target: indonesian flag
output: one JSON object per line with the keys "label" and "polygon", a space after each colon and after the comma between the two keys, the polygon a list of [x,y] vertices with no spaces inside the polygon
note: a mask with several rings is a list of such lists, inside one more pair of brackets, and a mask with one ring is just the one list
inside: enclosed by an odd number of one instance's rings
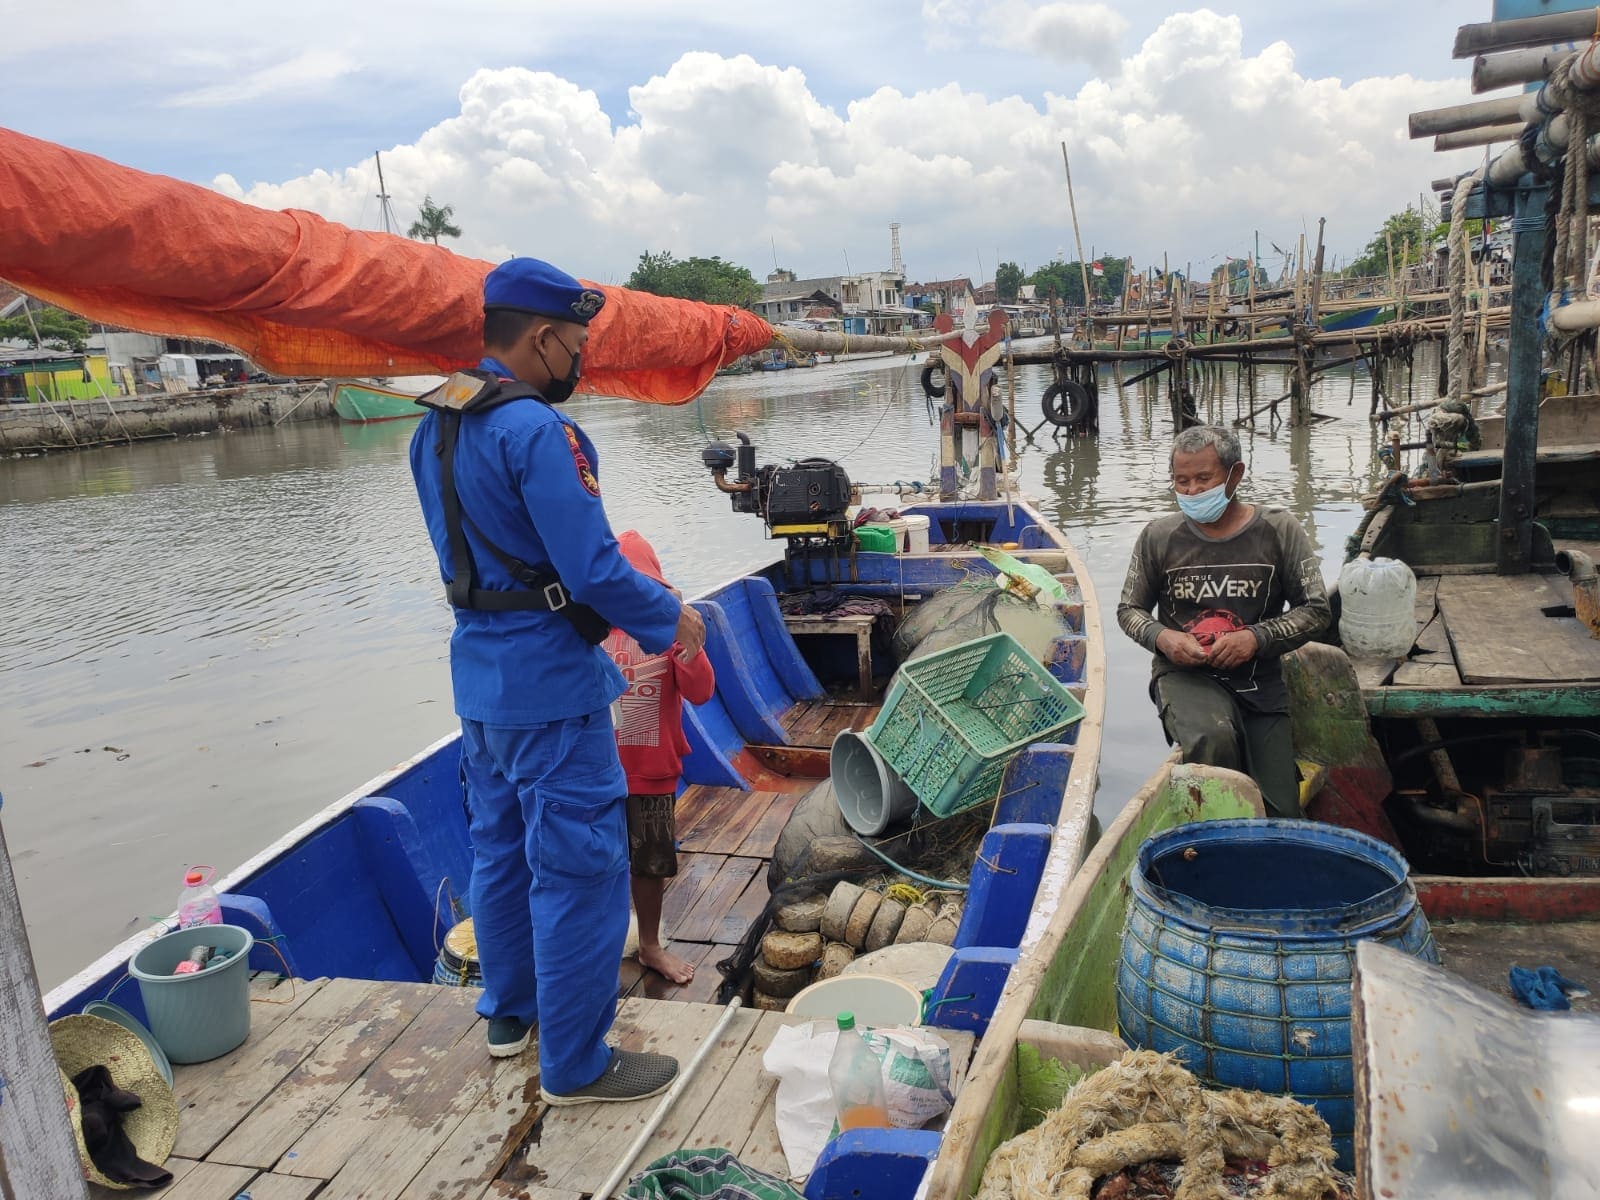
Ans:
{"label": "indonesian flag", "polygon": [[1092,272],[1095,277],[1104,277],[1104,270],[1102,262],[1096,261],[1091,264]]}

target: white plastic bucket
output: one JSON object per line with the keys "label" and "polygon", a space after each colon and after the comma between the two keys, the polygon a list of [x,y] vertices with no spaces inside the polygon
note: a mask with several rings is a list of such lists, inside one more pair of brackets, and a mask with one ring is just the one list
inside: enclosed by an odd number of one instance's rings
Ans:
{"label": "white plastic bucket", "polygon": [[838,806],[847,823],[858,833],[867,836],[879,835],[895,822],[909,817],[916,811],[917,797],[860,732],[845,730],[837,735],[830,753],[830,776]]}
{"label": "white plastic bucket", "polygon": [[896,542],[896,552],[902,552],[906,551],[908,523],[906,517],[887,519],[882,524],[894,531]]}
{"label": "white plastic bucket", "polygon": [[811,984],[796,994],[784,1011],[791,1015],[832,1020],[841,1012],[853,1012],[859,1025],[874,1027],[911,1026],[921,1022],[922,994],[906,982],[889,977],[868,975],[842,975]]}
{"label": "white plastic bucket", "polygon": [[906,551],[912,554],[929,554],[931,518],[918,514],[907,514],[901,518],[906,527],[907,544]]}

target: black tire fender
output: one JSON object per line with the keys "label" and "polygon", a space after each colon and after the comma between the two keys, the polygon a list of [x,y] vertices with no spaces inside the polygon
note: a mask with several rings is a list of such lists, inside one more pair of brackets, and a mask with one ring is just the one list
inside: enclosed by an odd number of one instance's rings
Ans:
{"label": "black tire fender", "polygon": [[[945,369],[942,363],[928,363],[923,367],[920,377],[920,385],[926,396],[934,398],[941,398],[946,394],[947,386],[945,378]],[[936,373],[940,376],[940,382],[936,385],[932,382]]]}
{"label": "black tire fender", "polygon": [[1090,393],[1082,384],[1072,380],[1060,380],[1046,389],[1041,402],[1044,417],[1052,424],[1064,428],[1079,424],[1089,416],[1092,404]]}

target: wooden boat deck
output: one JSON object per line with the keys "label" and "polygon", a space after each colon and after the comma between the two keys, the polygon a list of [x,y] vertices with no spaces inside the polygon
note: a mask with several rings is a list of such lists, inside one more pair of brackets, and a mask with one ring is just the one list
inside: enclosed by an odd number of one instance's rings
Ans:
{"label": "wooden boat deck", "polygon": [[[498,1061],[486,1055],[484,1026],[473,1010],[478,991],[423,984],[334,979],[292,982],[261,974],[252,983],[252,1030],[242,1048],[214,1062],[174,1068],[181,1123],[166,1200],[232,1200],[247,1191],[252,1200],[578,1200],[601,1183],[660,1100],[551,1109],[539,1100],[536,1050]],[[735,1017],[633,1166],[682,1147],[730,1147],[745,1164],[786,1175],[774,1119],[775,1080],[761,1069],[761,1057],[779,1028],[806,1019],[742,1010]],[[624,1048],[668,1053],[686,1061],[722,1015],[716,1005],[665,1003],[637,995],[621,1002],[612,1040]],[[941,1030],[952,1049],[953,1092],[964,1078],[972,1044],[971,1034]]]}
{"label": "wooden boat deck", "polygon": [[729,955],[769,899],[766,873],[778,836],[801,797],[827,775],[826,754],[818,754],[841,729],[864,729],[879,711],[876,705],[824,700],[794,706],[781,722],[796,746],[810,754],[777,751],[778,756],[807,772],[762,778],[773,790],[743,791],[732,787],[691,786],[679,797],[676,813],[679,850],[677,875],[669,881],[663,901],[662,932],[674,951],[697,968],[691,983],[679,988],[630,959],[623,961],[620,996],[696,1002],[712,1000],[723,980],[715,964]]}
{"label": "wooden boat deck", "polygon": [[[1357,671],[1370,714],[1377,716],[1491,715],[1500,711],[1533,715],[1585,715],[1600,702],[1600,644],[1574,616],[1572,586],[1564,576],[1543,574],[1508,575],[1474,574],[1421,575],[1417,581],[1416,614],[1419,631],[1408,658],[1357,661]],[[1600,547],[1572,542],[1573,547],[1594,554]]]}
{"label": "wooden boat deck", "polygon": [[[1532,969],[1545,965],[1554,966],[1560,974],[1600,993],[1600,978],[1595,975],[1600,959],[1600,921],[1577,921],[1540,924],[1467,921],[1435,921],[1431,927],[1445,967],[1474,984],[1514,1004],[1508,985],[1508,969],[1514,965]],[[1600,1013],[1600,994],[1571,999],[1573,1012]]]}

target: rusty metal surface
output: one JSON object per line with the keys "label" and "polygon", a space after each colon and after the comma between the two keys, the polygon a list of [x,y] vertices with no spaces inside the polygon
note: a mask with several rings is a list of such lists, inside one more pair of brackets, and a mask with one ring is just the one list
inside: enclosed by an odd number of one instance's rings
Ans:
{"label": "rusty metal surface", "polygon": [[1538,923],[1600,919],[1600,879],[1560,877],[1471,877],[1416,875],[1413,880],[1425,912],[1431,920],[1452,919]]}

